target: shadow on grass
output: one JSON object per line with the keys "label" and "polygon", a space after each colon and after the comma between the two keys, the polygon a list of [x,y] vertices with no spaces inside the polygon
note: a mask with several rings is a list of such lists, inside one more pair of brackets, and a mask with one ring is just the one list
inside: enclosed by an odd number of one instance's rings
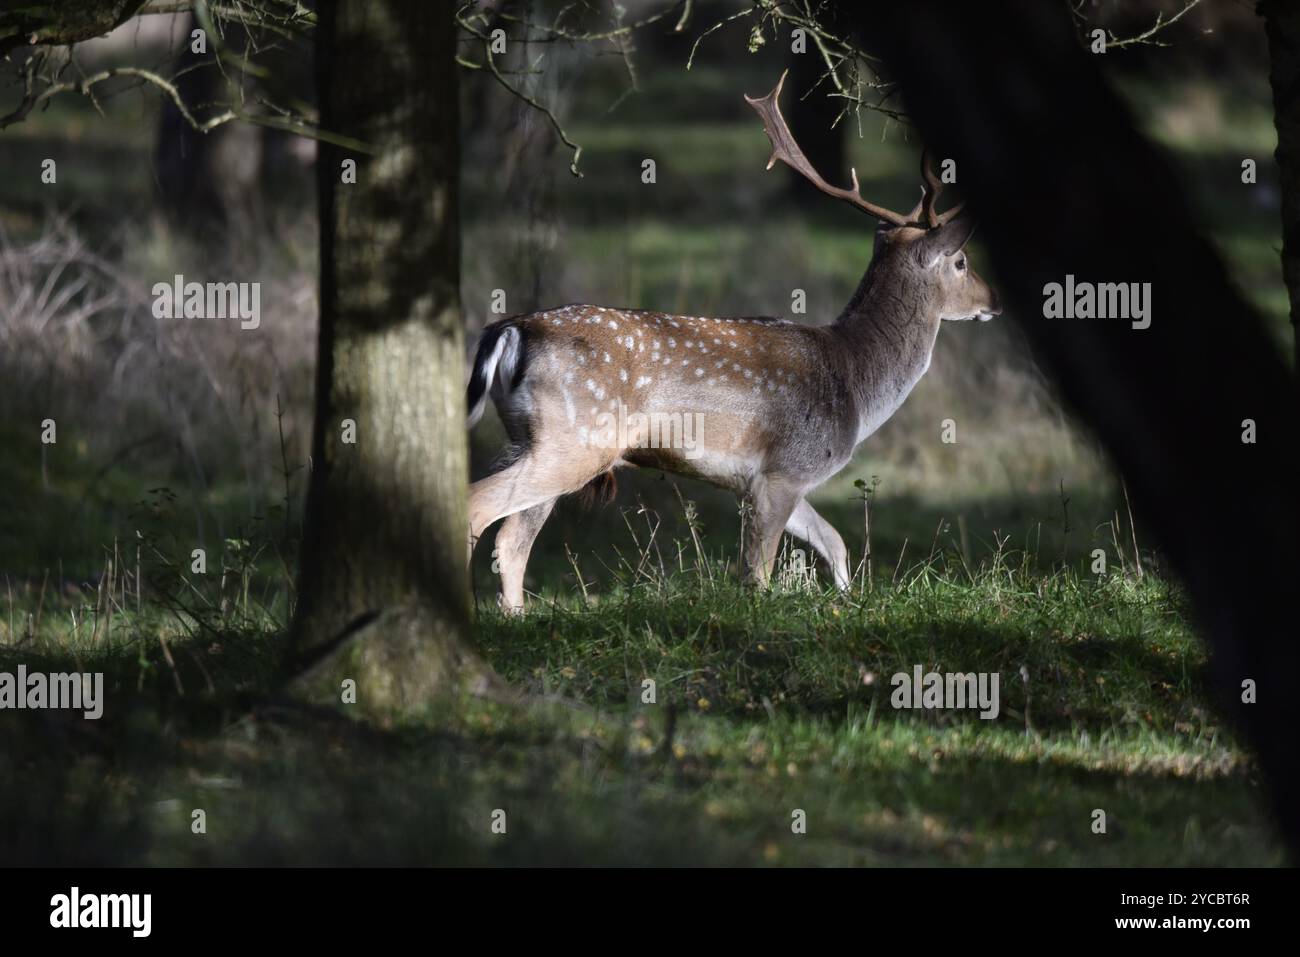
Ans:
{"label": "shadow on grass", "polygon": [[[142,708],[113,737],[90,746],[50,732],[49,722],[28,714],[7,734],[0,790],[0,856],[8,865],[321,865],[810,864],[855,865],[968,864],[1277,864],[1272,835],[1250,785],[1238,776],[1140,775],[1088,767],[1083,760],[984,753],[958,737],[884,722],[847,736],[814,724],[735,728],[719,717],[684,721],[670,754],[634,754],[617,728],[560,733],[546,722],[472,710],[440,731],[379,731],[333,714],[292,707],[255,710],[219,733],[194,735]],[[804,810],[811,825],[806,837],[790,830],[792,809]],[[1107,835],[1090,832],[1093,809],[1108,810]],[[194,811],[203,810],[205,831],[194,833]]]}

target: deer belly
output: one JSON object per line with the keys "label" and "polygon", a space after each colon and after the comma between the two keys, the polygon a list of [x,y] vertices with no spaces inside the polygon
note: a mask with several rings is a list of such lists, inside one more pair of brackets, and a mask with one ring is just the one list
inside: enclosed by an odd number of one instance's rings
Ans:
{"label": "deer belly", "polygon": [[667,472],[680,476],[704,481],[715,486],[737,492],[742,492],[749,488],[754,477],[762,471],[758,458],[720,454],[707,454],[696,457],[689,457],[680,450],[644,448],[634,448],[626,451],[618,463]]}
{"label": "deer belly", "polygon": [[756,419],[735,411],[703,408],[687,409],[666,406],[640,413],[629,412],[624,422],[616,423],[621,432],[614,440],[621,449],[621,460],[641,467],[656,468],[686,476],[699,478],[729,488],[742,487],[760,469],[764,448],[763,438]]}

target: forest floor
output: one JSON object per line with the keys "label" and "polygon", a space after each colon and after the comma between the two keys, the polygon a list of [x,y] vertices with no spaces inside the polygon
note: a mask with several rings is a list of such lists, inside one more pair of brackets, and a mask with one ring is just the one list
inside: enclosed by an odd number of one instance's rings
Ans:
{"label": "forest floor", "polygon": [[[525,617],[500,616],[484,579],[473,638],[490,664],[526,697],[516,705],[470,701],[433,709],[424,721],[382,729],[274,697],[275,667],[290,592],[272,540],[230,539],[201,576],[148,529],[172,527],[171,498],[160,491],[139,521],[143,534],[82,585],[28,582],[0,601],[0,670],[103,671],[108,707],[96,722],[58,712],[8,711],[0,764],[0,859],[10,863],[656,863],[1122,865],[1274,865],[1282,862],[1252,759],[1219,720],[1207,692],[1205,648],[1189,626],[1185,595],[1148,564],[1139,580],[1131,556],[1113,545],[1108,572],[1094,575],[1089,559],[1062,561],[999,538],[975,558],[945,522],[908,557],[875,544],[874,576],[839,596],[819,585],[801,555],[786,549],[776,587],[758,594],[736,584],[734,563],[684,537],[659,537],[651,508],[607,506],[603,521],[627,520],[626,543],[601,578],[541,550],[535,597]],[[998,674],[998,712],[896,709],[894,675],[929,671]],[[145,597],[134,593],[135,544],[141,545]]]}

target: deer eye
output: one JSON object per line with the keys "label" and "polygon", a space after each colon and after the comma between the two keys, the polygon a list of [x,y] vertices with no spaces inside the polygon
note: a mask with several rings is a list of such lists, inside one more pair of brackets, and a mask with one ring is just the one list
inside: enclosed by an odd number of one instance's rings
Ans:
{"label": "deer eye", "polygon": [[967,267],[965,255],[956,260],[955,267],[958,271],[965,271]]}

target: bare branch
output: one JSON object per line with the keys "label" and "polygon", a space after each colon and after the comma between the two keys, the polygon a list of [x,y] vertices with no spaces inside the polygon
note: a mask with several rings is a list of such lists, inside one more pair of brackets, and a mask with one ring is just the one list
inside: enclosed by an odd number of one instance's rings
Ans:
{"label": "bare branch", "polygon": [[[1111,31],[1106,29],[1106,49],[1110,50],[1139,45],[1146,45],[1163,47],[1169,45],[1157,38],[1158,34],[1175,24],[1193,9],[1199,5],[1202,0],[1184,0],[1184,5],[1172,16],[1166,17],[1163,11],[1158,11],[1156,18],[1152,25],[1142,33],[1127,37],[1120,37]],[[1085,25],[1090,22],[1084,11],[1082,0],[1079,0],[1071,6],[1071,11],[1078,22]]]}
{"label": "bare branch", "polygon": [[39,93],[33,93],[30,86],[25,86],[24,96],[18,108],[4,116],[0,117],[0,131],[24,119],[31,111],[59,94],[70,92],[90,95],[94,87],[116,77],[134,77],[155,85],[170,98],[187,122],[200,132],[204,133],[237,117],[233,112],[227,111],[200,122],[189,110],[176,88],[169,80],[152,71],[134,67],[118,67],[100,72],[73,82],[52,83]]}
{"label": "bare branch", "polygon": [[94,87],[118,77],[131,77],[152,85],[160,90],[171,100],[187,123],[200,133],[207,133],[220,126],[233,121],[240,121],[293,133],[371,155],[374,151],[373,146],[354,138],[333,133],[316,126],[305,120],[287,114],[276,117],[227,109],[201,121],[191,112],[173,83],[155,72],[135,67],[120,67],[102,71],[73,82],[60,82],[48,86],[38,94],[27,93],[17,109],[0,118],[0,130],[24,119],[31,111],[59,94],[71,92],[93,97]]}

